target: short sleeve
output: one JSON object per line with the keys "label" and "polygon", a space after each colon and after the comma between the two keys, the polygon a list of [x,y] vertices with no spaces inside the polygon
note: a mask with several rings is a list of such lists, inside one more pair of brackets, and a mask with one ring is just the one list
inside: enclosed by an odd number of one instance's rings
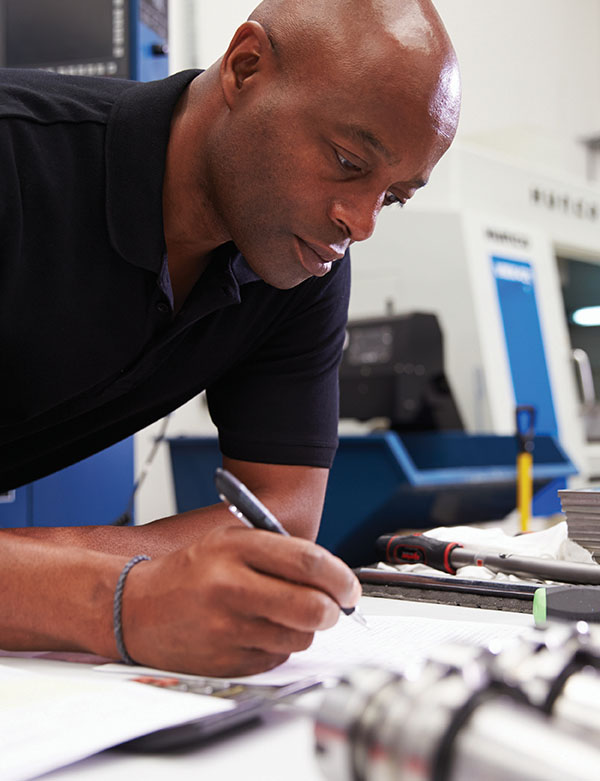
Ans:
{"label": "short sleeve", "polygon": [[206,391],[211,416],[219,431],[219,442],[222,453],[228,457],[255,462],[331,467],[338,442],[339,389],[338,374],[345,335],[350,287],[350,259],[348,254],[324,277],[311,279],[296,288],[297,293],[271,325],[267,334],[256,349]]}

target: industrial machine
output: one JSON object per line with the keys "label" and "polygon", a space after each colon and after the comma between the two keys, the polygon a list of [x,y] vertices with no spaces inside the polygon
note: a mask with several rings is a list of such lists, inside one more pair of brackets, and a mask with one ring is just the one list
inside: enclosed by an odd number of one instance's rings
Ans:
{"label": "industrial machine", "polygon": [[353,289],[350,310],[351,319],[379,316],[391,307],[395,312],[431,311],[437,315],[444,338],[446,373],[467,432],[513,435],[516,405],[530,405],[536,408],[536,433],[555,437],[584,478],[600,473],[595,461],[598,445],[589,444],[585,437],[583,407],[579,398],[572,354],[574,331],[567,323],[565,258],[572,264],[600,265],[600,189],[584,182],[564,181],[551,173],[529,168],[474,147],[454,145],[436,167],[429,184],[404,210],[384,209],[372,238],[353,247]]}
{"label": "industrial machine", "polygon": [[168,75],[168,31],[167,0],[56,0],[0,0],[0,65],[4,67],[27,68],[41,68],[74,75],[110,76],[147,81]]}
{"label": "industrial machine", "polygon": [[[145,81],[166,77],[168,73],[168,0],[8,0],[0,0],[0,67],[41,68],[67,74],[125,78]],[[134,483],[134,442],[131,438],[80,463],[23,487],[0,494],[0,527],[39,525],[80,525],[110,523],[122,519],[129,506]]]}
{"label": "industrial machine", "polygon": [[429,313],[411,313],[406,315],[374,318],[349,322],[340,371],[340,417],[364,421],[384,417],[389,420],[389,429],[400,432],[448,429],[459,430],[464,427],[445,375],[442,335],[436,315]]}

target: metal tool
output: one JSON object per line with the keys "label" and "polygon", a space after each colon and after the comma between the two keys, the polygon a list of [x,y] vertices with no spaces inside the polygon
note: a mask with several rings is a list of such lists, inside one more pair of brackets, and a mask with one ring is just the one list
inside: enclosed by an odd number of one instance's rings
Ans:
{"label": "metal tool", "polygon": [[[600,766],[599,729],[600,675],[589,665],[600,658],[592,647],[596,643],[583,626],[576,632],[561,624],[558,629],[539,630],[502,650],[463,645],[441,646],[427,662],[405,670],[403,675],[375,668],[359,668],[344,678],[337,687],[326,693],[315,722],[316,754],[323,773],[329,781],[549,781],[581,781],[597,779]],[[584,684],[594,683],[587,698],[582,696]]]}
{"label": "metal tool", "polygon": [[593,741],[595,745],[600,745],[600,627],[582,622],[571,624],[555,622],[542,629],[534,629],[517,639],[508,642],[494,654],[490,664],[493,670],[493,675],[501,677],[508,684],[516,686],[525,694],[532,705],[561,723],[572,732]]}
{"label": "metal tool", "polygon": [[505,597],[531,601],[540,588],[537,584],[494,580],[482,580],[478,581],[466,578],[441,576],[421,573],[403,572],[396,569],[381,569],[373,567],[354,568],[354,572],[362,583],[400,586],[406,588],[458,592],[496,597]]}
{"label": "metal tool", "polygon": [[377,549],[382,560],[392,563],[422,563],[454,575],[458,567],[469,565],[486,567],[494,571],[534,577],[539,579],[581,584],[600,585],[600,565],[560,561],[502,553],[494,553],[475,548],[465,547],[461,543],[440,541],[426,535],[383,535],[377,539]]}

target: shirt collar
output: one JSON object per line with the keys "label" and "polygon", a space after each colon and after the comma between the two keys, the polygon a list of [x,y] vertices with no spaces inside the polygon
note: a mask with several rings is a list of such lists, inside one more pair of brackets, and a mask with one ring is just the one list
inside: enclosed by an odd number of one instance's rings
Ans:
{"label": "shirt collar", "polygon": [[240,286],[250,282],[261,280],[260,276],[253,271],[242,254],[238,250],[232,243],[233,254],[231,264],[231,268],[235,278]]}

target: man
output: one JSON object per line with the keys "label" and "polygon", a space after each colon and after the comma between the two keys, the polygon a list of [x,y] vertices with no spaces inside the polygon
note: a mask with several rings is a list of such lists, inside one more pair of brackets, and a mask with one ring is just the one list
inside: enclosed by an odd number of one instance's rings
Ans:
{"label": "man", "polygon": [[[6,489],[39,477],[125,437],[206,388],[226,467],[247,484],[295,536],[288,538],[242,528],[221,505],[130,528],[88,527],[2,531],[0,548],[0,648],[85,650],[116,658],[119,651],[146,665],[221,676],[264,670],[310,644],[314,632],[334,625],[341,608],[356,604],[361,588],[349,568],[314,543],[336,440],[337,380],[349,292],[349,246],[370,236],[381,208],[406,202],[427,179],[454,136],[460,107],[456,56],[429,0],[265,0],[236,33],[224,57],[202,74],[188,72],[148,85],[24,72],[5,73],[1,81],[0,138],[3,236],[0,335],[5,371],[1,410],[0,473]],[[114,593],[133,555],[151,556],[128,570],[118,622],[113,624]]]}

